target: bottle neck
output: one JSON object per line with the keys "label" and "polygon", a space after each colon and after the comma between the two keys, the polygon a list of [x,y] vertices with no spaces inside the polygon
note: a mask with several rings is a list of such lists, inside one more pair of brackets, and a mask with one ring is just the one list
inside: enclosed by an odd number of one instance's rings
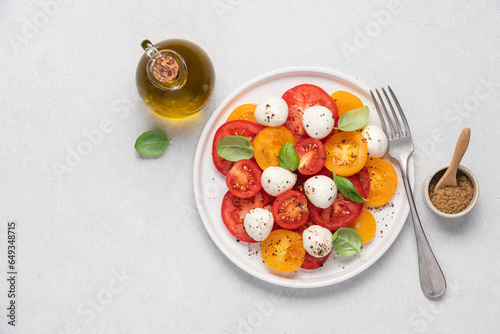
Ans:
{"label": "bottle neck", "polygon": [[170,91],[177,90],[183,87],[187,81],[188,72],[186,64],[182,56],[178,53],[176,51],[167,49],[159,50],[148,40],[144,40],[141,44],[146,53],[150,58],[147,64],[146,69],[149,80],[157,87],[163,90]]}

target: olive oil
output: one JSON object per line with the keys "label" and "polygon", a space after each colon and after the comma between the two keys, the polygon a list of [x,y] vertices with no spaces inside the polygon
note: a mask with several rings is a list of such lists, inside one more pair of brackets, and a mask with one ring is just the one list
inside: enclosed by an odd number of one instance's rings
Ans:
{"label": "olive oil", "polygon": [[204,50],[197,45],[189,41],[180,39],[170,39],[154,44],[145,39],[141,45],[145,51],[139,62],[136,73],[136,83],[139,95],[150,109],[161,116],[169,118],[183,118],[199,112],[208,101],[212,93],[215,82],[215,74],[212,62]]}

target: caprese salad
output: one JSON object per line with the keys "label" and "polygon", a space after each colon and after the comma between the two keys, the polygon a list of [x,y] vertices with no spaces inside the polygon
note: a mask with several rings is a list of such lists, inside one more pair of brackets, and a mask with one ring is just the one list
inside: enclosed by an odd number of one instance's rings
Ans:
{"label": "caprese salad", "polygon": [[383,206],[393,197],[397,184],[397,176],[392,164],[382,159],[388,149],[388,140],[382,129],[375,125],[368,124],[369,110],[358,97],[348,92],[338,91],[330,95],[321,88],[310,84],[302,84],[288,90],[281,96],[268,96],[257,104],[244,104],[233,110],[226,122],[219,127],[215,134],[212,149],[213,162],[217,170],[225,176],[228,189],[222,200],[221,211],[222,221],[237,241],[251,243],[261,242],[261,252],[263,260],[269,267],[282,271],[293,271],[301,268],[311,270],[321,267],[333,250],[346,257],[360,252],[361,244],[370,241],[376,233],[376,220],[364,206]]}

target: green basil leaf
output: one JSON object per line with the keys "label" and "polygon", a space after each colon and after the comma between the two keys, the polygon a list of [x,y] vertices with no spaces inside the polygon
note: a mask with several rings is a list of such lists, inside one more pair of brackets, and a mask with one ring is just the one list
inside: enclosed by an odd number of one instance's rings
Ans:
{"label": "green basil leaf", "polygon": [[225,137],[220,140],[217,146],[217,154],[222,158],[226,160],[235,162],[244,159],[251,159],[253,156],[255,150],[252,145],[249,139],[243,136],[230,135]]}
{"label": "green basil leaf", "polygon": [[154,156],[161,155],[165,151],[168,146],[170,141],[163,132],[156,130],[152,130],[142,133],[137,139],[135,144],[135,148],[139,154],[146,156]]}
{"label": "green basil leaf", "polygon": [[366,125],[370,114],[369,109],[366,105],[361,108],[351,110],[345,113],[339,118],[338,127],[334,128],[344,131],[354,131],[359,129]]}
{"label": "green basil leaf", "polygon": [[350,228],[342,227],[335,232],[332,237],[332,245],[334,250],[339,254],[343,256],[350,256],[354,255],[359,252],[364,256],[364,255],[361,251],[362,239],[358,232]]}
{"label": "green basil leaf", "polygon": [[363,203],[367,201],[369,200],[367,199],[366,199],[359,195],[358,191],[356,189],[350,180],[344,177],[338,176],[334,173],[333,172],[334,180],[335,184],[338,190],[339,191],[347,198],[355,202],[359,203]]}
{"label": "green basil leaf", "polygon": [[292,142],[288,141],[282,147],[279,153],[279,163],[281,167],[288,170],[292,172],[296,170],[298,168],[299,164],[299,158],[297,153],[293,146]]}

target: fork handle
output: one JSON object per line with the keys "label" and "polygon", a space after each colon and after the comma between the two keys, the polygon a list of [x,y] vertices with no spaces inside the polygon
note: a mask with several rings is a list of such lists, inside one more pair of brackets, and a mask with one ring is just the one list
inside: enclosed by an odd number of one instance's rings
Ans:
{"label": "fork handle", "polygon": [[409,182],[407,170],[409,157],[407,157],[406,161],[402,160],[401,167],[402,177],[408,198],[416,237],[418,256],[420,281],[421,287],[425,295],[430,298],[435,298],[443,295],[446,289],[446,281],[441,269],[432,251],[424,232],[417,212],[411,187]]}

